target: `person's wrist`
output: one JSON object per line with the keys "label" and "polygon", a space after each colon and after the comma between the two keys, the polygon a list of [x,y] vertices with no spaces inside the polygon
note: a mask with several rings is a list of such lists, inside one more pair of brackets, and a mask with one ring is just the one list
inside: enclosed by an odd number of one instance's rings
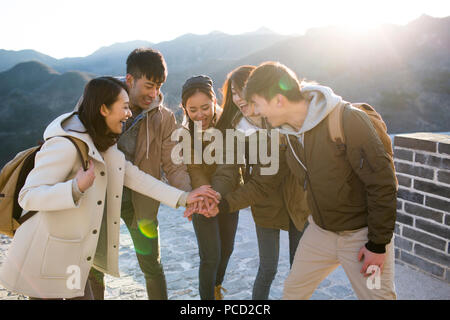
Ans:
{"label": "person's wrist", "polygon": [[177,203],[177,207],[178,206],[186,207],[187,205],[187,200],[190,193],[188,192],[183,192],[179,198]]}
{"label": "person's wrist", "polygon": [[366,249],[374,253],[381,254],[385,253],[386,251],[386,244],[377,244],[369,240],[365,245]]}
{"label": "person's wrist", "polygon": [[79,190],[78,183],[76,178],[75,177],[72,181],[72,197],[74,201],[75,204],[78,204],[79,201],[82,197],[84,193]]}
{"label": "person's wrist", "polygon": [[75,177],[73,183],[73,187],[75,192],[81,194],[85,193],[83,192],[85,191],[82,191],[79,185],[78,179],[79,178]]}

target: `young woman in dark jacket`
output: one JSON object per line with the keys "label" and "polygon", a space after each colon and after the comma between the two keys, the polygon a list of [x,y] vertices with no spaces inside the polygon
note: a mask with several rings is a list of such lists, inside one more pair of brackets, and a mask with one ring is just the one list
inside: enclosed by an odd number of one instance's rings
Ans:
{"label": "young woman in dark jacket", "polygon": [[[199,214],[194,214],[192,220],[198,244],[200,258],[199,279],[199,287],[201,300],[219,300],[223,299],[222,291],[226,291],[222,286],[229,259],[233,251],[235,237],[238,221],[238,211],[230,213],[220,213],[212,219]],[[208,76],[196,76],[188,79],[182,87],[182,101],[181,105],[185,113],[184,127],[189,131],[193,147],[195,138],[194,130],[199,130],[200,137],[207,128],[214,128],[222,110],[217,104],[212,81]],[[188,171],[190,175],[192,187],[194,188],[210,184],[211,177],[216,169],[216,164],[205,164],[203,160],[201,164],[196,164],[192,161],[188,166]],[[201,128],[194,128],[194,121],[201,122]],[[202,153],[207,144],[203,142]],[[232,189],[237,188],[237,184]]]}

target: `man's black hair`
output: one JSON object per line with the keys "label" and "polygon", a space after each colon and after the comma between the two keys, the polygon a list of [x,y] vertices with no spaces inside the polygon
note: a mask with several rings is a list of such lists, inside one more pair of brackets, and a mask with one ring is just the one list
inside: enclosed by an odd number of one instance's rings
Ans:
{"label": "man's black hair", "polygon": [[126,62],[127,66],[127,74],[131,74],[136,80],[144,76],[149,80],[159,83],[165,82],[167,75],[167,68],[166,63],[162,55],[159,51],[149,48],[139,48],[132,51],[129,55]]}

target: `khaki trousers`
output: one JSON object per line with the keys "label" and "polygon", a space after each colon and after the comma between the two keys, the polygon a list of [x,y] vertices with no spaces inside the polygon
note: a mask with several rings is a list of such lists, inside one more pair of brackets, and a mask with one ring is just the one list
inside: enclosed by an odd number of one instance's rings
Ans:
{"label": "khaki trousers", "polygon": [[386,257],[381,277],[381,282],[377,286],[375,276],[365,277],[360,271],[363,265],[363,260],[358,262],[358,253],[368,240],[368,227],[352,231],[334,232],[325,230],[316,225],[309,215],[309,224],[302,237],[298,246],[290,273],[284,283],[283,300],[296,299],[309,299],[319,284],[336,268],[341,265],[346,273],[356,294],[359,299],[396,299],[394,280],[394,252],[392,240],[386,247]]}

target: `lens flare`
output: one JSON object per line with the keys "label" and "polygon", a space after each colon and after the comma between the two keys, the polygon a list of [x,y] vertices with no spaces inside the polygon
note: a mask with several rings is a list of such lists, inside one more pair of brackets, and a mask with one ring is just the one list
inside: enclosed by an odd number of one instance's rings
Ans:
{"label": "lens flare", "polygon": [[143,219],[138,221],[138,227],[140,232],[146,237],[152,239],[154,239],[158,237],[158,231],[157,226],[155,222],[147,219]]}
{"label": "lens flare", "polygon": [[134,247],[136,253],[144,256],[149,255],[150,255],[154,252],[153,251],[152,247],[147,245],[147,246],[139,244],[139,245]]}
{"label": "lens flare", "polygon": [[292,89],[293,87],[292,82],[291,84],[286,76],[283,76],[279,81],[279,88],[284,91],[288,91]]}

